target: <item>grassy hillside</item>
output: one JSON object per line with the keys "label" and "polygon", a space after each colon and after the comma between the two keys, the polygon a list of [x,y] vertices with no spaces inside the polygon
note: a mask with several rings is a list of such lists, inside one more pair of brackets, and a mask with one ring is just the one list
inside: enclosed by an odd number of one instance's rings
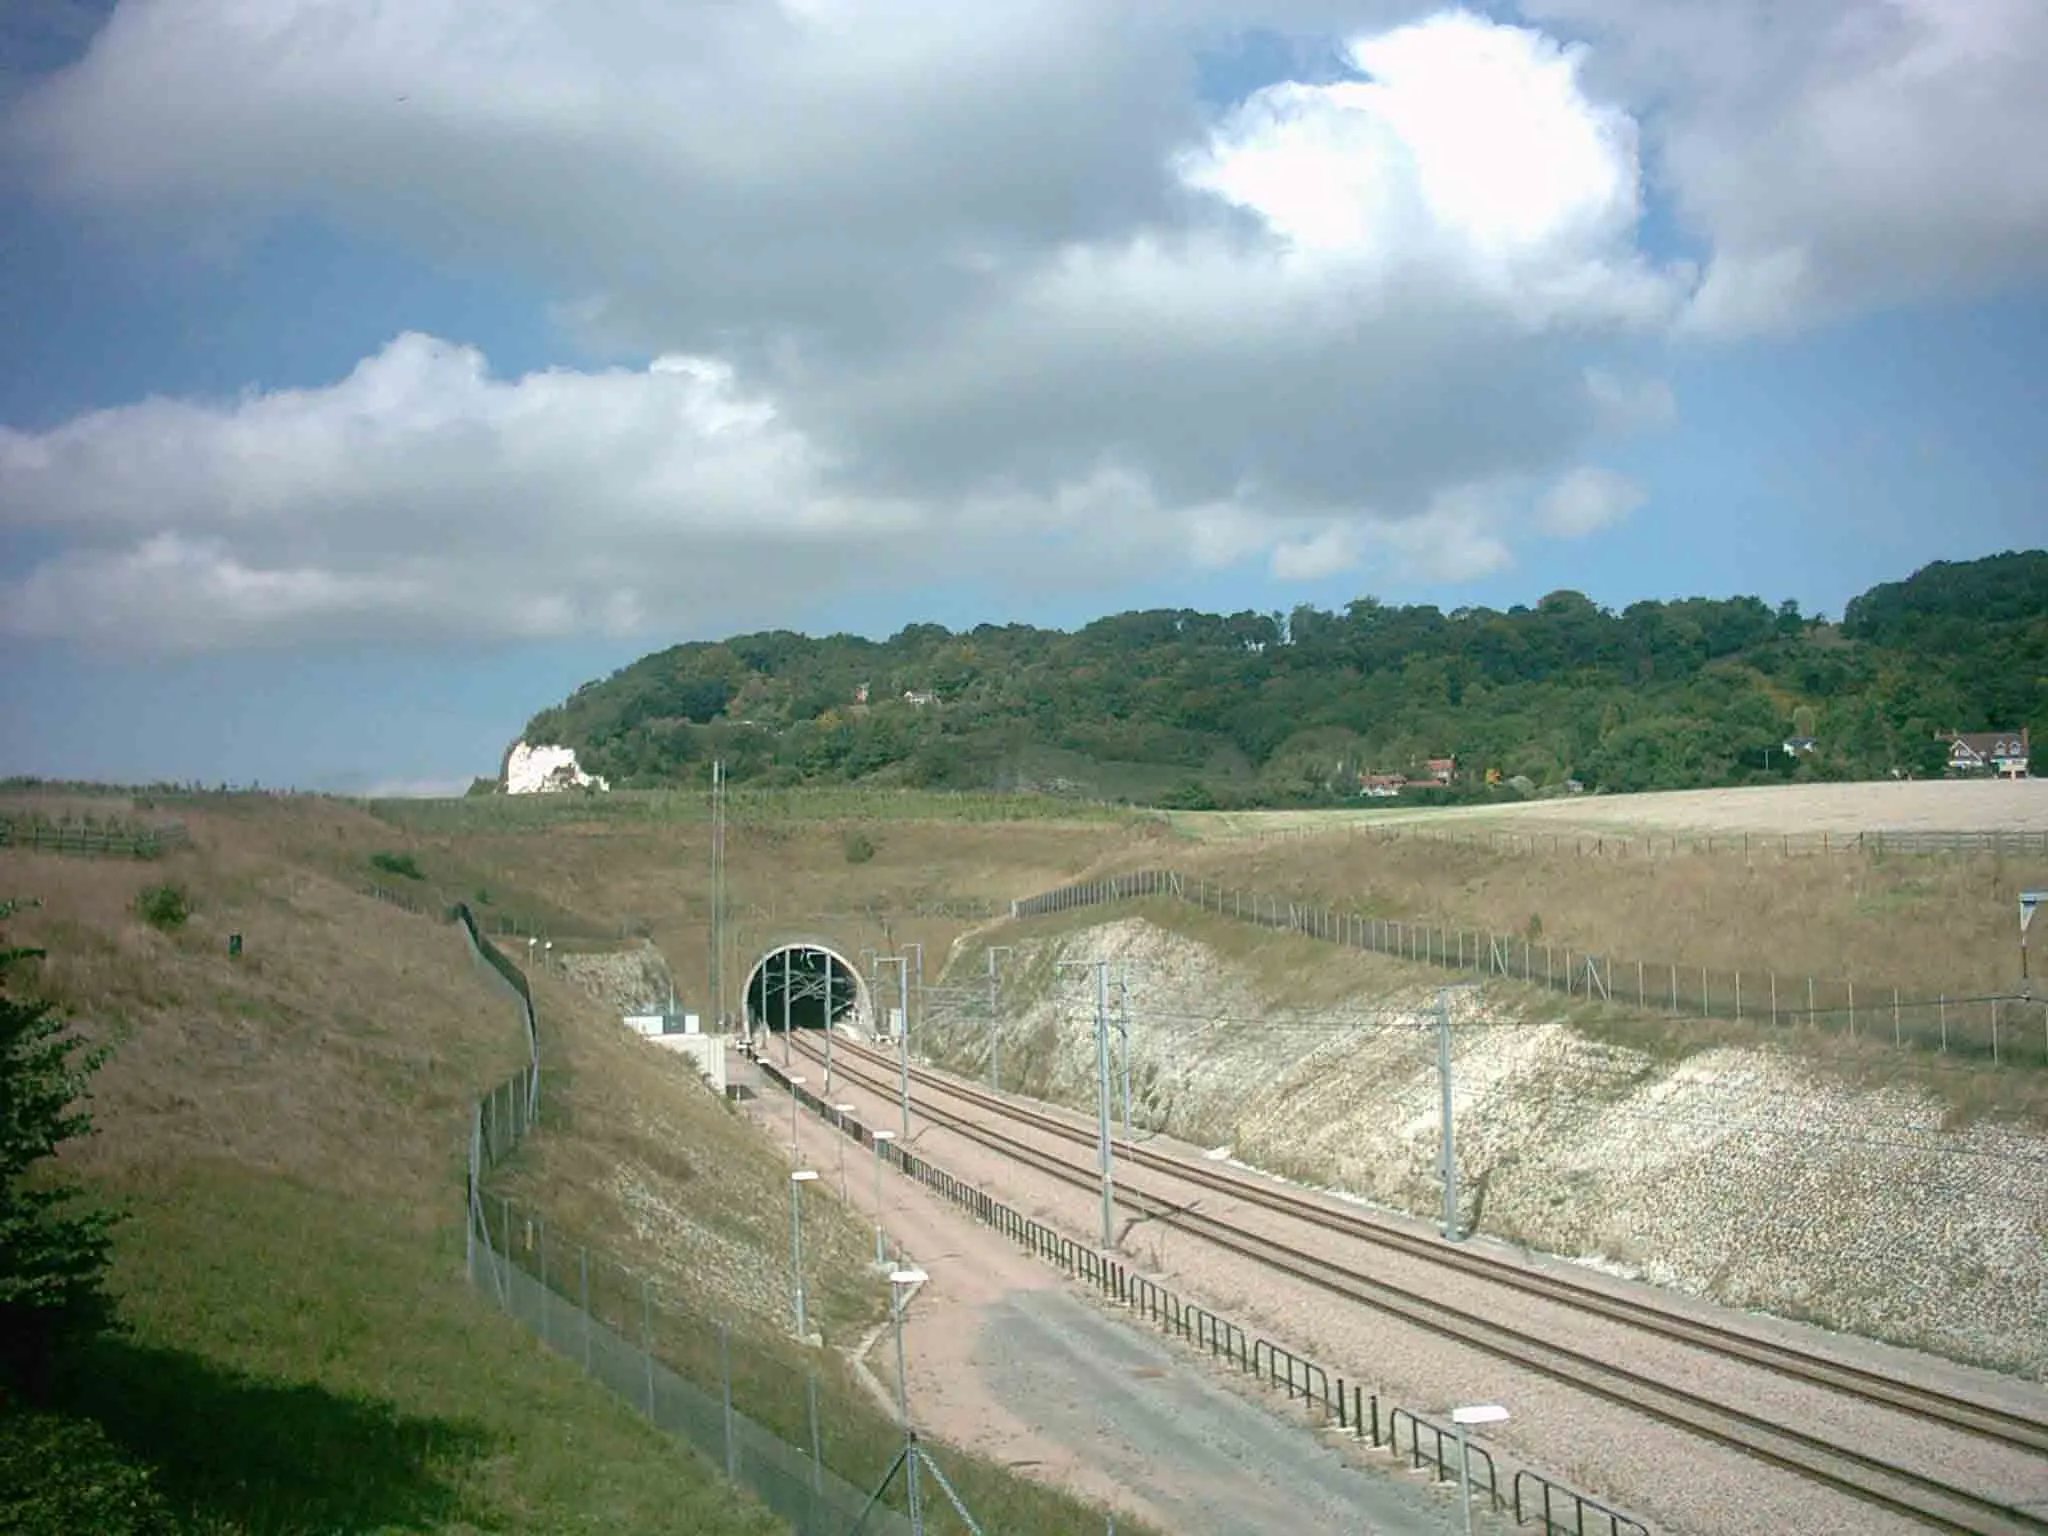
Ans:
{"label": "grassy hillside", "polygon": [[[97,1192],[126,1208],[112,1277],[128,1332],[69,1365],[40,1413],[0,1415],[0,1526],[42,1499],[41,1530],[112,1531],[106,1507],[52,1512],[51,1448],[93,1465],[146,1470],[167,1514],[153,1529],[222,1532],[434,1530],[753,1532],[777,1527],[706,1464],[539,1346],[463,1280],[463,1165],[473,1098],[525,1059],[514,1011],[474,964],[452,925],[359,894],[374,854],[417,865],[423,878],[383,871],[385,881],[427,893],[489,877],[514,901],[539,891],[580,921],[536,859],[524,883],[506,860],[405,834],[344,804],[252,799],[183,807],[192,846],[160,862],[93,861],[0,850],[0,889],[43,901],[8,925],[10,939],[51,950],[36,983],[118,1051],[96,1082],[97,1135],[63,1155]],[[559,1231],[644,1273],[676,1343],[688,1317],[724,1320],[748,1369],[788,1375],[801,1356],[785,1338],[786,1161],[676,1061],[627,1037],[610,1011],[553,973],[533,977],[544,1026],[548,1097],[541,1131],[502,1173],[498,1191],[546,1212]],[[806,1214],[816,1316],[834,1344],[859,1334],[884,1303],[863,1270],[869,1235],[823,1192]],[[958,1475],[1019,1531],[1100,1523],[1057,1495],[963,1460]],[[890,1436],[883,1416],[827,1354],[818,1359],[832,1435],[856,1459]],[[181,888],[193,915],[170,932],[141,921],[136,897],[165,883]]]}
{"label": "grassy hillside", "polygon": [[[699,783],[715,757],[746,785],[849,783],[955,789],[1005,787],[1170,805],[1310,804],[1356,793],[1361,772],[1416,772],[1427,759],[1455,756],[1471,778],[1448,796],[1484,796],[1487,772],[1540,789],[1574,777],[1599,789],[1631,790],[1942,771],[1940,732],[2048,725],[2048,551],[1931,568],[1858,597],[1838,626],[1753,597],[1634,603],[1617,614],[1567,590],[1506,611],[1387,606],[1363,597],[1335,613],[1304,606],[1285,616],[1162,611],[1114,615],[1070,632],[985,624],[963,634],[920,623],[884,641],[775,632],[671,647],[586,686],[528,723],[525,739],[574,745],[585,766],[624,786]],[[1816,744],[1795,756],[1782,746],[1794,736]]]}

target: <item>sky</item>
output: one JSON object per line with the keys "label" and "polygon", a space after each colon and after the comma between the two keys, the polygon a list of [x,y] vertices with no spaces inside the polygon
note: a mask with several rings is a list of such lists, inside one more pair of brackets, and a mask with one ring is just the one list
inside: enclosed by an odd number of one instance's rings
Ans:
{"label": "sky", "polygon": [[1134,607],[1275,611],[1353,599],[1505,607],[1570,587],[1602,603],[1747,592],[1823,614],[1926,563],[2048,544],[2048,8],[2037,0],[1523,1],[1458,9],[1376,0],[720,0],[406,0],[8,0],[0,38],[0,775],[221,782],[372,792],[450,792],[492,771],[529,715],[654,648],[766,627],[885,636],[912,622],[1073,624]]}

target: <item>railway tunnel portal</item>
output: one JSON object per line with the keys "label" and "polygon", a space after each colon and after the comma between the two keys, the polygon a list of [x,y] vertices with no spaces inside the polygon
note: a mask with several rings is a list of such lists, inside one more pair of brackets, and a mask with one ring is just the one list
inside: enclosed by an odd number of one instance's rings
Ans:
{"label": "railway tunnel portal", "polygon": [[791,1030],[821,1030],[838,1026],[866,1034],[874,1032],[876,1015],[869,986],[854,963],[830,945],[812,938],[777,943],[762,953],[748,973],[744,993],[748,1030],[770,1034]]}

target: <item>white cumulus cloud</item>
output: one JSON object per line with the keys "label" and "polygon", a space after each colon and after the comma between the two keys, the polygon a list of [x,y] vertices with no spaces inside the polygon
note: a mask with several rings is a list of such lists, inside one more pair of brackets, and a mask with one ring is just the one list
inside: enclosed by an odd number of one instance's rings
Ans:
{"label": "white cumulus cloud", "polygon": [[1617,473],[1594,466],[1578,466],[1557,480],[1539,499],[1539,522],[1545,531],[1560,538],[1582,538],[1623,519],[1642,506],[1647,498],[1641,487]]}
{"label": "white cumulus cloud", "polygon": [[[821,596],[861,583],[988,570],[1015,586],[1244,566],[1290,581],[1395,571],[1451,582],[1503,569],[1527,538],[1590,535],[1642,504],[1643,492],[1588,464],[1616,434],[1661,428],[1677,411],[1656,350],[1679,327],[1731,331],[2036,271],[2048,246],[2040,75],[2045,11],[2030,0],[1834,0],[1767,28],[1767,0],[1656,9],[1607,0],[1523,0],[1520,22],[1390,0],[1101,5],[1094,0],[995,0],[951,9],[910,1],[565,6],[545,0],[124,0],[79,63],[37,82],[7,109],[2,149],[47,204],[210,243],[296,216],[546,290],[571,363],[505,379],[475,338],[405,334],[342,378],[223,401],[144,399],[35,432],[0,430],[0,623],[9,633],[185,649],[352,637],[547,635],[802,621]],[[1192,90],[1194,53],[1263,26],[1337,63],[1212,106]],[[1645,254],[1646,159],[1701,248],[1702,269]],[[595,368],[584,344],[640,363]]]}

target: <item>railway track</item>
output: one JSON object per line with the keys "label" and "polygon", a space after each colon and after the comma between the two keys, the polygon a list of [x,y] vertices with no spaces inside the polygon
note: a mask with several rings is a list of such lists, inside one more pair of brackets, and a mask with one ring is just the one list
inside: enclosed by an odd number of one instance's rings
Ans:
{"label": "railway track", "polygon": [[[1156,1192],[1124,1182],[1119,1192],[1127,1208],[1282,1273],[1731,1447],[1883,1508],[1947,1530],[1998,1535],[2048,1532],[2048,1514],[2002,1501],[1513,1328],[1416,1290],[1363,1274],[1292,1243],[1250,1234]],[[1683,1344],[2036,1455],[2048,1448],[2048,1423],[1991,1405],[1916,1386],[1562,1279],[1538,1275],[1407,1233],[1253,1180],[1124,1143],[1119,1154],[1127,1163],[1275,1210],[1286,1216],[1607,1318]],[[1092,1192],[1099,1174],[996,1129],[988,1117],[1012,1121],[1093,1152],[1094,1134],[1057,1116],[915,1068],[919,1114],[1027,1166]],[[865,1049],[836,1045],[834,1071],[887,1099],[897,1094],[896,1065]],[[932,1104],[934,1095],[955,1099],[967,1108],[956,1112]]]}

